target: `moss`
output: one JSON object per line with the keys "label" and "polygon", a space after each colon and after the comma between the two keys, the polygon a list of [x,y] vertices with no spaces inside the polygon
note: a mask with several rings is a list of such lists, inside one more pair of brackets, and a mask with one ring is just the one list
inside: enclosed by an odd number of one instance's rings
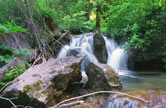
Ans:
{"label": "moss", "polygon": [[32,90],[32,89],[29,85],[26,85],[25,87],[24,85],[23,92],[28,92]]}
{"label": "moss", "polygon": [[38,94],[37,92],[35,95],[36,98],[39,98],[40,96],[39,92]]}
{"label": "moss", "polygon": [[14,66],[12,67],[8,70],[7,70],[6,74],[3,79],[1,83],[0,84],[0,88],[4,87],[6,84],[13,80],[21,74],[26,70],[26,68],[21,66]]}
{"label": "moss", "polygon": [[41,87],[39,82],[37,82],[34,86],[30,87],[30,85],[28,85],[24,86],[23,91],[24,92],[31,92],[31,93],[35,91],[39,91],[43,88]]}
{"label": "moss", "polygon": [[47,89],[43,92],[42,92],[44,95],[45,96],[49,95],[48,94],[48,90]]}
{"label": "moss", "polygon": [[119,84],[120,83],[119,78],[117,78],[114,74],[114,73],[107,71],[105,74],[110,78],[108,79],[111,83],[112,82],[116,84]]}
{"label": "moss", "polygon": [[89,79],[88,82],[88,84],[91,88],[94,84],[93,80]]}
{"label": "moss", "polygon": [[62,71],[59,71],[58,74],[62,74]]}
{"label": "moss", "polygon": [[35,86],[34,90],[38,91],[42,89],[40,86],[40,83],[38,81],[35,85]]}

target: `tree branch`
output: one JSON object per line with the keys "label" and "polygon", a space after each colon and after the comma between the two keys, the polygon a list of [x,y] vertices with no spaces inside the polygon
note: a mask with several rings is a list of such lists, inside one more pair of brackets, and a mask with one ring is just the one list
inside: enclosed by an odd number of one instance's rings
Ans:
{"label": "tree branch", "polygon": [[8,82],[5,86],[0,89],[0,93],[9,85],[14,81],[9,81],[11,82]]}
{"label": "tree branch", "polygon": [[66,102],[75,100],[90,96],[98,94],[109,93],[114,94],[118,94],[130,97],[131,98],[132,98],[145,103],[149,103],[149,101],[145,100],[140,98],[126,93],[114,91],[99,91],[97,92],[91,93],[84,95],[72,98],[64,100],[65,101],[62,101],[53,107],[49,107],[52,108],[58,108],[61,104]]}
{"label": "tree branch", "polygon": [[72,106],[77,105],[84,103],[84,101],[80,100],[82,101],[77,101],[69,103],[63,104],[58,107],[63,108],[64,108]]}
{"label": "tree branch", "polygon": [[0,96],[0,99],[8,101],[12,104],[14,108],[18,108],[17,107],[10,99],[6,98]]}
{"label": "tree branch", "polygon": [[34,33],[38,46],[41,53],[42,53],[42,47],[41,46],[39,37],[40,37],[36,26],[33,20],[32,14],[30,8],[28,0],[24,0],[26,5],[29,16],[31,23]]}

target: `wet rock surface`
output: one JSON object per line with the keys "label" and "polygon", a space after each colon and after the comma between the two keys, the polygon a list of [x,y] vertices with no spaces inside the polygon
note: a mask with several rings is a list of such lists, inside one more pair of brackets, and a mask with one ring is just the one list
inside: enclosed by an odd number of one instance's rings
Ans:
{"label": "wet rock surface", "polygon": [[105,64],[98,63],[94,62],[96,63],[91,63],[87,66],[86,71],[88,78],[89,79],[86,87],[88,88],[86,89],[91,89],[91,91],[109,90],[112,90],[113,88],[120,89],[122,88],[122,84],[120,80],[119,81],[119,76],[114,69],[113,69],[109,66]]}
{"label": "wet rock surface", "polygon": [[80,81],[81,77],[80,68],[81,68],[81,64],[85,56],[79,55],[75,57],[73,57],[73,56],[60,59],[51,59],[43,63],[30,68],[21,75],[16,78],[10,86],[6,88],[4,92],[6,95],[6,97],[17,97],[19,98],[13,101],[17,104],[24,105],[32,105],[32,107],[39,108],[43,108],[47,106],[52,106],[54,105],[57,98],[59,96],[66,90],[70,83],[77,81]]}
{"label": "wet rock surface", "polygon": [[106,47],[104,39],[102,35],[103,34],[96,34],[94,37],[94,53],[97,58],[98,59],[100,63],[106,63],[107,61],[108,56]]}
{"label": "wet rock surface", "polygon": [[79,47],[75,48],[70,48],[67,52],[67,56],[76,56],[81,53],[82,49]]}
{"label": "wet rock surface", "polygon": [[[86,70],[85,70],[88,77],[88,82],[85,84],[71,84],[67,90],[65,92],[68,94],[73,94],[73,96],[78,96],[83,95],[94,92],[98,91],[111,90],[120,90],[122,88],[122,84],[119,78],[119,76],[114,69],[113,69],[109,66],[105,64],[97,63],[90,62],[86,68]],[[61,99],[61,101],[63,100],[65,99]]]}

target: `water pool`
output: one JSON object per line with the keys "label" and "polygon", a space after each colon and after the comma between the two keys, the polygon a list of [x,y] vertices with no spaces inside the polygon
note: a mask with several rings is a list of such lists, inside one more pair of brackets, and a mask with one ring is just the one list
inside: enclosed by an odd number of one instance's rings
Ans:
{"label": "water pool", "polygon": [[141,90],[150,91],[166,91],[166,72],[135,72],[136,74],[135,73],[136,78],[124,77],[122,77],[120,78],[123,84],[123,90],[121,91],[143,91]]}

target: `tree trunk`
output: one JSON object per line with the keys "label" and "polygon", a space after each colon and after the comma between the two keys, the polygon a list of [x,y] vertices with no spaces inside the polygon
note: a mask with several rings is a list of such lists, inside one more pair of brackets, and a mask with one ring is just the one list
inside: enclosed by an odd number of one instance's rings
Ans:
{"label": "tree trunk", "polygon": [[100,28],[100,16],[101,8],[99,4],[96,9],[96,28]]}
{"label": "tree trunk", "polygon": [[30,23],[31,23],[34,34],[39,48],[39,49],[42,54],[42,47],[41,46],[39,37],[40,37],[36,26],[33,20],[32,14],[30,8],[28,0],[24,0],[27,8],[28,14],[30,19]]}

